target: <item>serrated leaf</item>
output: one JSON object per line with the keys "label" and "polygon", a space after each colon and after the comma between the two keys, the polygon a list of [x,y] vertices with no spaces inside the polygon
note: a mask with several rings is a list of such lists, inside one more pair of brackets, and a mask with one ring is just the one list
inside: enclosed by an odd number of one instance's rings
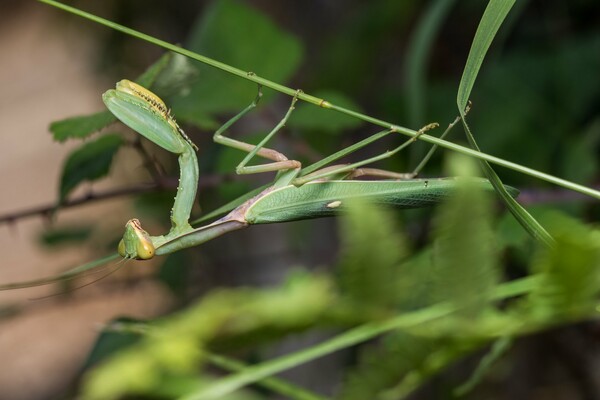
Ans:
{"label": "serrated leaf", "polygon": [[[288,80],[296,70],[302,58],[302,47],[298,40],[278,27],[260,12],[242,2],[226,0],[211,3],[210,7],[205,11],[190,35],[187,47],[191,50],[244,70],[253,72],[268,79],[282,83]],[[256,85],[203,65],[197,65],[201,78],[193,85],[189,95],[176,101],[173,106],[186,116],[196,112],[207,114],[235,111],[250,103],[256,95]]]}
{"label": "serrated leaf", "polygon": [[62,142],[70,138],[76,138],[80,139],[85,138],[116,121],[116,117],[108,111],[104,111],[89,115],[73,117],[51,123],[49,128],[55,141]]}
{"label": "serrated leaf", "polygon": [[397,291],[397,285],[402,273],[399,267],[406,252],[406,241],[394,223],[393,216],[383,210],[363,202],[353,202],[348,204],[349,212],[345,217],[340,219],[340,230],[342,238],[342,251],[338,267],[340,288],[352,301],[366,307],[390,308],[396,305],[400,294]]}
{"label": "serrated leaf", "polygon": [[60,183],[59,194],[59,202],[63,202],[71,191],[79,184],[84,181],[94,181],[107,175],[112,163],[113,157],[123,142],[122,138],[118,135],[112,134],[110,135],[105,135],[94,141],[86,143],[76,150],[71,153],[64,164]]}
{"label": "serrated leaf", "polygon": [[531,295],[532,310],[537,317],[543,320],[548,319],[556,322],[555,315],[561,318],[578,317],[584,316],[594,311],[600,291],[600,233],[592,230],[577,221],[556,213],[548,222],[556,241],[555,245],[551,248],[540,249],[532,264],[532,271],[542,275],[542,282]]}
{"label": "serrated leaf", "polygon": [[[295,111],[291,116],[288,122],[288,126],[300,129],[316,130],[333,134],[342,133],[343,130],[355,128],[361,125],[362,121],[346,115],[328,110],[309,104],[302,103],[297,106]],[[324,99],[336,105],[360,112],[360,107],[354,103],[351,99],[340,93],[335,91],[320,91],[313,93],[316,97]]]}
{"label": "serrated leaf", "polygon": [[[477,314],[485,309],[492,289],[499,282],[499,272],[497,264],[497,247],[490,224],[490,203],[487,194],[471,185],[469,179],[457,180],[458,187],[454,195],[438,209],[436,214],[430,294],[432,302],[447,301],[466,307],[461,313],[470,316]],[[462,159],[464,163],[470,160]]]}

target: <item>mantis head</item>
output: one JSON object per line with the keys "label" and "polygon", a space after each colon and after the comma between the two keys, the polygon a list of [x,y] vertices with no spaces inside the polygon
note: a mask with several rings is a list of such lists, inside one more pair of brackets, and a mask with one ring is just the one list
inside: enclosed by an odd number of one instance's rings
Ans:
{"label": "mantis head", "polygon": [[151,141],[168,151],[178,154],[182,152],[186,145],[182,132],[164,102],[156,95],[142,86],[128,80],[121,80],[116,85],[116,89],[109,90],[103,94],[103,100],[108,109],[122,122]]}
{"label": "mantis head", "polygon": [[155,254],[155,248],[150,237],[146,231],[142,229],[139,219],[131,219],[126,223],[124,235],[118,246],[118,251],[121,256],[128,259],[132,259],[147,260],[153,258]]}

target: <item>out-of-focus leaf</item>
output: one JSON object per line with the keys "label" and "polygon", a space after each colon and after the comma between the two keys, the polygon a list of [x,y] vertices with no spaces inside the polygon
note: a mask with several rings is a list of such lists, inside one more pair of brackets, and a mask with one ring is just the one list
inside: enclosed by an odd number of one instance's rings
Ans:
{"label": "out-of-focus leaf", "polygon": [[558,316],[562,318],[580,317],[592,313],[595,309],[600,291],[600,232],[592,230],[584,225],[563,215],[556,214],[548,221],[548,225],[556,239],[556,244],[551,248],[541,248],[532,265],[533,272],[541,274],[543,281],[531,295],[532,310],[538,318],[544,320]]}
{"label": "out-of-focus leaf", "polygon": [[402,332],[398,332],[386,336],[378,344],[364,349],[360,357],[360,364],[348,374],[347,381],[339,398],[343,400],[384,399],[403,399],[434,375],[451,363],[478,345],[477,340],[441,339],[416,336]]}
{"label": "out-of-focus leaf", "polygon": [[[89,369],[105,359],[109,356],[135,343],[141,338],[141,334],[128,331],[122,331],[103,330],[97,339],[84,364],[83,369]],[[128,318],[119,318],[109,322],[109,325],[114,327],[123,324],[138,323],[139,321]]]}
{"label": "out-of-focus leaf", "polygon": [[174,53],[170,53],[171,55],[166,66],[160,72],[152,84],[146,87],[151,87],[153,91],[163,97],[166,97],[178,94],[185,94],[198,76],[198,71],[189,58],[179,54]]}
{"label": "out-of-focus leaf", "polygon": [[111,123],[116,121],[116,117],[108,111],[104,111],[89,115],[73,117],[57,121],[51,123],[49,128],[55,141],[62,142],[70,138],[76,138],[80,139],[85,138],[105,127]]}
{"label": "out-of-focus leaf", "polygon": [[404,77],[406,97],[410,99],[408,103],[409,119],[407,126],[419,126],[424,124],[424,113],[427,93],[426,80],[427,65],[431,51],[437,35],[455,1],[456,0],[437,0],[429,3],[429,6],[420,18],[418,25],[415,30],[410,39],[408,50],[405,59]]}
{"label": "out-of-focus leaf", "polygon": [[170,61],[174,57],[172,53],[166,53],[157,60],[157,61],[147,68],[145,72],[140,75],[136,80],[136,82],[145,87],[150,88],[155,82],[158,77],[164,70],[168,66]]}
{"label": "out-of-focus leaf", "polygon": [[[288,121],[288,126],[300,129],[316,130],[333,134],[342,133],[343,130],[351,129],[361,125],[362,121],[337,112],[317,107],[311,104],[302,103],[298,105]],[[350,99],[339,92],[331,91],[319,91],[314,93],[315,96],[326,100],[336,105],[360,112],[360,107]]]}
{"label": "out-of-focus leaf", "polygon": [[341,290],[355,303],[367,307],[391,308],[396,305],[399,297],[397,284],[402,274],[400,264],[406,252],[406,241],[396,226],[392,215],[367,203],[359,202],[348,203],[349,214],[340,220],[340,230],[342,237],[342,252],[338,267]]}
{"label": "out-of-focus leaf", "polygon": [[137,215],[144,219],[151,218],[158,222],[162,223],[166,226],[170,225],[170,215],[169,211],[173,207],[173,203],[176,192],[174,188],[172,191],[165,191],[144,193],[136,197],[134,205]]}
{"label": "out-of-focus leaf", "polygon": [[482,380],[486,374],[490,371],[492,367],[511,347],[513,340],[513,338],[509,336],[505,336],[497,339],[492,345],[487,353],[483,356],[474,372],[472,374],[470,378],[463,384],[455,389],[454,393],[457,397],[461,397],[472,391]]}
{"label": "out-of-focus leaf", "polygon": [[[203,349],[211,342],[233,336],[260,331],[264,329],[275,331],[288,331],[304,329],[324,314],[331,306],[335,298],[330,281],[322,277],[307,275],[305,279],[295,279],[285,286],[267,290],[242,289],[215,291],[191,307],[156,324],[157,334],[145,336],[139,343],[119,353],[88,374],[83,390],[83,397],[89,399],[101,399],[122,397],[127,394],[156,394],[172,376],[185,376],[190,373],[198,374],[198,369],[204,358]],[[238,388],[230,388],[222,394],[227,394]],[[190,397],[204,398],[192,393]],[[202,389],[210,390],[210,385]]]}
{"label": "out-of-focus leaf", "polygon": [[181,109],[175,104],[173,112],[176,116],[178,122],[188,123],[186,124],[192,125],[202,130],[211,131],[215,130],[219,127],[219,123],[213,118],[209,115],[200,111],[196,110],[196,111],[186,108]]}
{"label": "out-of-focus leaf", "polygon": [[161,266],[158,275],[158,279],[170,289],[172,293],[181,298],[184,298],[188,280],[188,276],[190,264],[186,254],[186,252],[177,252],[169,255]]}
{"label": "out-of-focus leaf", "polygon": [[123,142],[122,138],[118,135],[114,134],[105,135],[94,141],[86,143],[69,155],[63,167],[59,191],[59,202],[64,201],[70,192],[80,183],[84,181],[93,181],[103,177],[108,174],[114,156]]}
{"label": "out-of-focus leaf", "polygon": [[596,119],[592,124],[582,138],[575,141],[569,140],[569,145],[564,148],[563,163],[564,178],[582,182],[591,182],[598,172],[600,166],[597,156],[597,145],[600,140],[600,119]]}
{"label": "out-of-focus leaf", "polygon": [[39,238],[40,243],[46,246],[51,247],[58,246],[64,244],[71,244],[85,241],[90,235],[92,231],[92,226],[78,226],[76,227],[65,227],[44,231]]}
{"label": "out-of-focus leaf", "polygon": [[[472,316],[485,309],[492,289],[498,283],[499,277],[497,262],[497,250],[490,224],[490,206],[487,194],[470,185],[470,179],[459,180],[457,182],[458,187],[453,197],[439,207],[436,218],[436,237],[433,249],[433,269],[431,273],[431,298],[433,302],[450,301],[465,307],[463,313]],[[463,176],[469,175],[472,167],[467,158],[454,158],[454,171]],[[466,174],[459,171],[468,171]]]}
{"label": "out-of-focus leaf", "polygon": [[[190,35],[187,47],[191,50],[244,70],[253,72],[268,79],[284,84],[297,69],[302,56],[302,47],[297,39],[280,29],[261,13],[241,2],[225,0],[215,2],[205,11]],[[201,78],[193,86],[189,95],[177,100],[172,106],[188,117],[194,113],[209,114],[239,110],[245,105],[250,103],[256,94],[256,85],[203,65],[198,65]]]}

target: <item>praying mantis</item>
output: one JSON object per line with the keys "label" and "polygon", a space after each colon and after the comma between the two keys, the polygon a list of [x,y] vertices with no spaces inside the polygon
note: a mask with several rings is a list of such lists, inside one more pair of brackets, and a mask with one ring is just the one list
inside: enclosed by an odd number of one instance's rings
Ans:
{"label": "praying mantis", "polygon": [[[220,208],[217,212],[229,214],[207,225],[193,229],[190,219],[192,207],[196,199],[199,171],[195,145],[178,125],[164,101],[151,91],[129,80],[122,80],[102,95],[103,100],[108,109],[122,122],[153,143],[178,156],[180,178],[171,214],[171,228],[165,235],[152,236],[145,231],[138,219],[130,219],[125,226],[125,232],[118,246],[118,255],[125,259],[147,260],[201,244],[229,232],[257,224],[276,223],[335,215],[344,209],[347,202],[357,199],[403,208],[420,208],[436,204],[451,196],[459,184],[457,178],[413,179],[415,174],[404,174],[372,168],[362,168],[366,165],[394,155],[415,141],[416,137],[409,139],[393,149],[373,157],[351,164],[329,165],[335,161],[393,132],[393,129],[382,131],[333,154],[305,168],[298,161],[289,159],[277,151],[264,146],[285,124],[294,110],[298,93],[293,97],[290,107],[281,121],[256,146],[223,135],[233,124],[257,106],[262,94],[260,85],[256,97],[249,106],[228,121],[214,133],[213,141],[248,153],[236,168],[237,174],[251,174],[265,172],[277,172],[274,182]],[[84,271],[115,259],[117,255],[112,255],[50,278],[20,283],[0,285],[0,290],[40,285],[75,276]],[[469,184],[483,190],[494,190],[486,179],[470,178]],[[247,165],[256,155],[270,161],[257,165]],[[387,179],[369,180],[357,180],[353,178],[366,175]],[[515,188],[506,187],[514,197],[519,193]],[[422,129],[420,133],[432,128],[431,124]]]}

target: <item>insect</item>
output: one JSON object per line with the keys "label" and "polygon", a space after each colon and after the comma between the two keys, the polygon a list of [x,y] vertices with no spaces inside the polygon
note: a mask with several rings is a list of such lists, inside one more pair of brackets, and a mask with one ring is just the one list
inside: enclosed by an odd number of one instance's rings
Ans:
{"label": "insect", "polygon": [[[222,207],[209,215],[229,213],[209,224],[194,229],[189,220],[196,196],[199,174],[196,147],[179,126],[162,100],[148,89],[128,80],[122,80],[112,89],[103,94],[103,100],[107,107],[120,121],[162,148],[177,155],[180,169],[180,179],[171,214],[171,228],[165,235],[151,236],[143,229],[139,220],[134,218],[126,223],[124,235],[118,246],[118,254],[125,259],[147,260],[157,255],[164,255],[201,244],[229,232],[257,224],[275,223],[330,216],[343,211],[348,201],[359,199],[401,208],[418,208],[434,205],[449,197],[458,187],[458,178],[414,179],[414,174],[402,174],[363,166],[394,155],[415,141],[413,137],[394,149],[354,164],[328,165],[335,161],[393,132],[393,129],[382,131],[331,155],[316,163],[304,168],[295,160],[290,160],[278,151],[264,147],[267,143],[285,124],[294,109],[297,99],[295,95],[285,116],[257,146],[223,136],[226,130],[257,105],[262,95],[260,85],[256,97],[251,104],[216,131],[213,138],[215,142],[241,150],[248,153],[236,168],[238,174],[247,174],[274,171],[278,173],[273,183]],[[48,279],[0,286],[0,290],[42,284],[73,276],[100,263],[115,259],[118,255],[111,255],[97,262],[93,262]],[[494,190],[486,179],[470,178],[470,184],[484,190]],[[247,166],[255,155],[271,161],[264,164]],[[388,179],[382,180],[357,180],[353,178],[365,175]],[[515,188],[506,187],[515,196],[519,193]],[[419,132],[423,132],[433,127],[429,124]]]}

